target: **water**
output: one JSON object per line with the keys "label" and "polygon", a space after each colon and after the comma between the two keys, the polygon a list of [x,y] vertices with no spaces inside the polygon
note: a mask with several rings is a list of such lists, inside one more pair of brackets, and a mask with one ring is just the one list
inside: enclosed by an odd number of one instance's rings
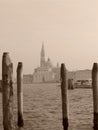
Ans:
{"label": "water", "polygon": [[[60,86],[59,86],[56,84],[44,84],[36,85],[38,84],[28,85],[28,84],[23,86],[24,88],[24,121],[25,125],[23,129],[24,130],[63,130],[62,123],[62,118],[61,91]],[[69,130],[94,130],[92,129],[93,125],[93,109],[92,94],[92,90],[90,89],[73,89],[75,90],[70,90],[68,91],[69,103],[69,123],[70,125]],[[14,86],[14,112],[15,124],[17,121],[17,111],[16,92],[16,86]],[[2,121],[2,96],[0,93],[0,130],[3,130]]]}

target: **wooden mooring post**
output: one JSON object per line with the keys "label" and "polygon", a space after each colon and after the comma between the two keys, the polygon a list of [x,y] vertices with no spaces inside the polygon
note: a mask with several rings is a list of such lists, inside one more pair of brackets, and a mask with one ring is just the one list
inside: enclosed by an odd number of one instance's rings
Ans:
{"label": "wooden mooring post", "polygon": [[93,64],[92,75],[92,81],[93,95],[93,105],[94,109],[93,107],[94,111],[94,120],[93,118],[94,126],[94,130],[98,130],[98,64],[96,63]]}
{"label": "wooden mooring post", "polygon": [[2,95],[3,111],[3,124],[4,130],[12,130],[14,129],[13,116],[13,66],[8,53],[3,53],[2,62]]}
{"label": "wooden mooring post", "polygon": [[17,68],[17,98],[18,112],[18,125],[19,127],[23,127],[24,126],[23,115],[23,91],[22,78],[22,72],[23,66],[22,62],[19,62]]}
{"label": "wooden mooring post", "polygon": [[61,64],[61,89],[62,103],[62,110],[63,122],[63,126],[64,130],[68,130],[68,97],[67,93],[68,89],[67,74],[67,71],[64,64]]}

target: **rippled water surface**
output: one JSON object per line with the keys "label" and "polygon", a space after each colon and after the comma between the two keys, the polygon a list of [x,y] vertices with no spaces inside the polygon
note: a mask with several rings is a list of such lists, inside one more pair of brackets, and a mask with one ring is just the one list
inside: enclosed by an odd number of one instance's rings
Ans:
{"label": "rippled water surface", "polygon": [[[60,86],[56,84],[42,84],[38,85],[36,84],[30,85],[26,84],[22,87],[24,87],[23,93],[24,97],[24,121],[25,125],[23,129],[24,130],[63,130],[62,123],[62,118],[61,91]],[[92,129],[93,123],[93,110],[92,93],[92,89],[73,89],[75,90],[70,90],[68,91],[69,103],[69,123],[70,125],[69,130],[94,130]],[[14,86],[14,112],[15,124],[17,120],[17,110],[16,91],[16,86]],[[2,96],[0,93],[0,130],[3,130],[2,125]]]}

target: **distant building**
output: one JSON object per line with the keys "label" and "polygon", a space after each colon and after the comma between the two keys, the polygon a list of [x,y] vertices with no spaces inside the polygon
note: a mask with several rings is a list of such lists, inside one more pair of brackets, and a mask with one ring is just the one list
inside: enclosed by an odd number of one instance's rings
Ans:
{"label": "distant building", "polygon": [[74,79],[74,81],[81,80],[90,80],[92,78],[91,75],[91,70],[76,70],[78,71],[73,71],[68,73],[68,77]]}
{"label": "distant building", "polygon": [[23,83],[26,84],[32,84],[33,82],[33,75],[27,74],[29,75],[23,75]]}
{"label": "distant building", "polygon": [[71,80],[72,78],[75,86],[76,87],[91,87],[92,85],[92,79],[91,74],[91,70],[79,70],[77,71],[73,71],[68,73],[68,76]]}
{"label": "distant building", "polygon": [[[51,61],[49,57],[46,61],[45,59],[45,55],[44,44],[42,44],[42,47],[40,55],[40,66],[34,69],[34,73],[30,75],[31,74],[25,75],[23,77],[23,83],[29,83],[27,84],[31,83],[29,84],[34,83],[45,83],[56,82],[60,82],[60,68],[58,64],[55,67],[53,66]],[[76,71],[68,71],[67,75],[68,79],[73,79],[74,82],[76,82],[80,80],[91,80],[91,70],[80,70]]]}
{"label": "distant building", "polygon": [[45,55],[44,44],[42,44],[42,47],[40,57],[40,67],[39,67],[34,70],[33,77],[33,83],[37,83],[48,82],[59,82],[60,80],[60,74],[59,76],[60,69],[58,63],[56,67],[53,67],[52,63],[49,57],[46,61],[45,59]]}

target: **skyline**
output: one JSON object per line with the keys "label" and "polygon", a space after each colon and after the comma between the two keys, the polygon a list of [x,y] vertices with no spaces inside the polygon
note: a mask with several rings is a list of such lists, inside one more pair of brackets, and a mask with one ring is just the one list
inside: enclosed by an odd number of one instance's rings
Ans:
{"label": "skyline", "polygon": [[[14,76],[16,73],[16,69],[18,61],[23,62],[23,74],[32,74],[36,67],[40,66],[40,53],[43,40],[44,42],[46,58],[50,58],[55,67],[58,61],[60,64],[64,62],[68,70],[69,70],[92,69],[93,63],[98,61],[98,16],[97,14],[98,10],[97,5],[98,7],[98,1],[86,0],[59,0],[27,0],[29,1],[23,0],[19,0],[15,1],[11,0],[7,1],[8,0],[0,0],[0,56],[0,62],[1,60],[0,69],[2,62],[2,56],[3,52],[9,52],[12,61],[14,65]],[[0,73],[1,75],[1,68]]]}

